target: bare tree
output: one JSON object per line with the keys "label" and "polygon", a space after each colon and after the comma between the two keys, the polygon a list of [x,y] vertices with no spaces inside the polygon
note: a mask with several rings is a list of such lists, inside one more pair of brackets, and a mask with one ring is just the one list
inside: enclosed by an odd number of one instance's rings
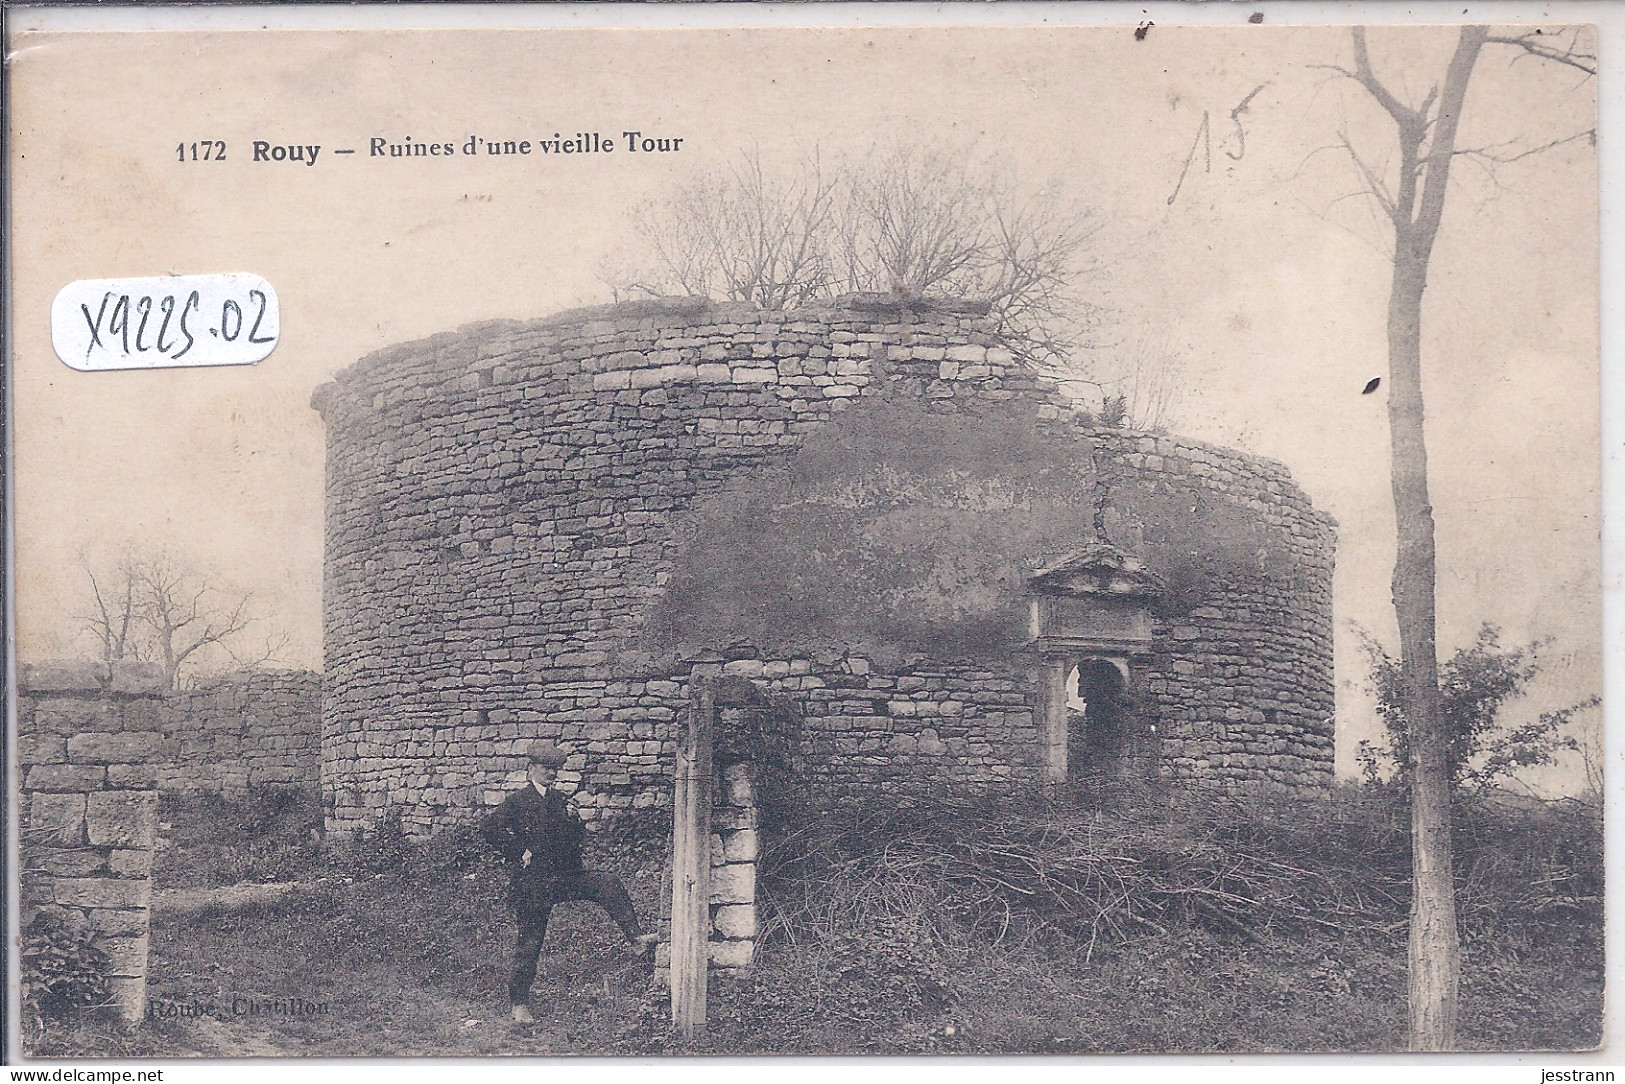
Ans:
{"label": "bare tree", "polygon": [[952,148],[899,147],[831,166],[814,155],[787,169],[771,169],[753,152],[725,171],[701,178],[633,212],[638,232],[651,249],[653,267],[616,288],[616,295],[686,293],[742,301],[772,309],[787,308],[854,292],[881,292],[908,299],[961,298],[987,302],[995,325],[1018,355],[1043,368],[1066,368],[1098,319],[1100,310],[1082,297],[1079,287],[1101,268],[1087,249],[1098,222],[1052,188],[1026,189],[968,152]]}
{"label": "bare tree", "polygon": [[834,281],[835,186],[815,156],[782,178],[769,178],[758,155],[751,153],[736,162],[726,173],[684,184],[666,200],[642,205],[633,215],[640,232],[652,246],[656,267],[654,273],[627,286],[654,295],[676,290],[694,296],[717,296],[775,310],[803,304],[823,295]]}
{"label": "bare tree", "polygon": [[80,564],[90,584],[92,605],[90,610],[81,615],[87,629],[98,645],[98,653],[108,672],[121,660],[140,661],[140,619],[138,614],[136,559],[126,551],[118,559],[113,569],[99,574],[84,553],[80,553]]}
{"label": "bare tree", "polygon": [[253,611],[253,595],[221,586],[212,575],[168,550],[145,554],[127,548],[110,568],[97,570],[88,559],[80,559],[90,586],[92,605],[83,616],[85,630],[98,645],[100,656],[109,671],[121,661],[148,662],[159,666],[169,688],[181,688],[187,677],[212,662],[251,667],[271,660],[282,645],[275,635],[267,635],[262,643],[255,642],[249,630],[261,621]]}
{"label": "bare tree", "polygon": [[989,216],[992,192],[987,181],[975,176],[963,159],[942,148],[919,150],[896,148],[851,173],[842,222],[848,283],[858,289],[892,293],[900,297],[919,298],[932,291],[963,295],[982,286],[981,277],[990,262],[1002,256]]}
{"label": "bare tree", "polygon": [[1184,381],[1179,353],[1172,345],[1163,329],[1141,328],[1130,342],[1124,343],[1116,352],[1116,363],[1110,367],[1114,372],[1105,383],[1123,398],[1124,415],[1139,428],[1151,431],[1161,430],[1169,423],[1179,404],[1184,387]]}
{"label": "bare tree", "polygon": [[1472,73],[1486,44],[1502,45],[1595,75],[1595,56],[1578,48],[1578,33],[1549,36],[1540,31],[1511,36],[1492,35],[1484,26],[1463,26],[1441,82],[1433,83],[1417,106],[1406,103],[1374,72],[1363,27],[1353,29],[1353,67],[1333,69],[1355,82],[1380,106],[1394,126],[1399,154],[1396,168],[1386,173],[1344,136],[1342,144],[1360,174],[1363,190],[1377,206],[1393,237],[1391,287],[1387,307],[1392,493],[1399,541],[1391,586],[1400,636],[1400,697],[1410,734],[1413,867],[1413,890],[1409,947],[1409,1044],[1412,1050],[1445,1050],[1455,1048],[1460,963],[1452,869],[1448,735],[1441,721],[1436,632],[1434,521],[1429,494],[1421,360],[1422,301],[1432,253],[1443,214],[1453,160],[1462,153],[1493,159],[1493,151],[1457,148],[1458,129]]}

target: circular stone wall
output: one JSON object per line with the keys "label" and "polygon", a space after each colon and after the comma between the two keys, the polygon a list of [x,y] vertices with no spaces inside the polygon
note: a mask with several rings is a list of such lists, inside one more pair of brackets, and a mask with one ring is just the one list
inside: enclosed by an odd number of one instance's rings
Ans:
{"label": "circular stone wall", "polygon": [[379,352],[350,367],[314,396],[328,430],[323,777],[331,826],[342,833],[393,810],[417,833],[468,817],[520,774],[519,743],[547,735],[578,750],[569,768],[588,777],[591,814],[668,803],[676,734],[695,669],[748,676],[801,713],[805,768],[815,794],[925,795],[1026,786],[1045,779],[1044,691],[1035,686],[1025,571],[1088,540],[1101,510],[1107,539],[1161,577],[1150,647],[1133,662],[1134,697],[1156,732],[1162,774],[1240,789],[1324,787],[1332,774],[1331,521],[1313,508],[1280,464],[1178,439],[1095,427],[1049,385],[1019,367],[970,306],[904,306],[858,298],[827,308],[775,313],[689,301],[624,305],[535,322],[482,324]]}

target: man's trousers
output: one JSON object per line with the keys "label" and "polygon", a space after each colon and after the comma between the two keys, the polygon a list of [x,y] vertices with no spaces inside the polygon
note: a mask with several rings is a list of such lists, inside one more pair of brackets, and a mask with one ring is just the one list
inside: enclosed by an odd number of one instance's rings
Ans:
{"label": "man's trousers", "polygon": [[530,989],[535,977],[552,907],[558,903],[581,900],[597,903],[615,921],[630,942],[635,942],[643,933],[630,898],[620,879],[612,873],[586,869],[553,875],[534,875],[522,870],[514,876],[510,889],[510,899],[516,914],[519,929],[509,985],[510,1003],[517,1006],[528,1004]]}

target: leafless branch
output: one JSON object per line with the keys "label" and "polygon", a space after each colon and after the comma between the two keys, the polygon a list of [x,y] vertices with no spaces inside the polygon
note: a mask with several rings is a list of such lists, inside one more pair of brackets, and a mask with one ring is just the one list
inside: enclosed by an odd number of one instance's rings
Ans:
{"label": "leafless branch", "polygon": [[1518,145],[1512,141],[1484,147],[1458,149],[1453,153],[1464,156],[1470,156],[1499,164],[1513,163],[1537,154],[1571,143],[1587,140],[1595,147],[1597,131],[1592,128],[1533,147],[1526,147],[1512,154],[1501,149]]}
{"label": "leafless branch", "polygon": [[1339,134],[1343,148],[1357,169],[1365,186],[1366,193],[1372,197],[1391,220],[1398,221],[1395,199],[1380,177],[1364,160],[1355,149],[1344,132]]}
{"label": "leafless branch", "polygon": [[1418,113],[1406,106],[1384,85],[1376,78],[1370,63],[1364,27],[1355,27],[1352,32],[1356,67],[1350,76],[1362,85],[1395,121],[1401,125],[1415,123],[1418,119]]}
{"label": "leafless branch", "polygon": [[1569,43],[1564,47],[1562,35],[1546,35],[1538,30],[1528,33],[1509,37],[1492,35],[1485,38],[1487,44],[1506,45],[1523,51],[1519,56],[1514,57],[1514,61],[1530,56],[1571,67],[1592,76],[1597,75],[1598,59],[1596,53],[1582,52],[1577,47],[1579,30],[1569,31]]}

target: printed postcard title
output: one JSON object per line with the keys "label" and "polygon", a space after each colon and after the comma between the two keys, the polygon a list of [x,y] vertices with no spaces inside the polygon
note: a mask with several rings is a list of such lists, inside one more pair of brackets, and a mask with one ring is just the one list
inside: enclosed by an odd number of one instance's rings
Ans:
{"label": "printed postcard title", "polygon": [[402,138],[371,136],[360,146],[336,146],[315,142],[288,142],[257,139],[249,141],[246,156],[237,151],[238,143],[220,138],[178,142],[173,152],[180,163],[224,163],[246,159],[250,163],[312,166],[346,156],[400,161],[457,158],[558,158],[589,155],[653,155],[681,153],[686,137],[632,130],[607,133],[594,130],[527,138],[491,138],[475,134],[453,139],[418,140],[409,135]]}

